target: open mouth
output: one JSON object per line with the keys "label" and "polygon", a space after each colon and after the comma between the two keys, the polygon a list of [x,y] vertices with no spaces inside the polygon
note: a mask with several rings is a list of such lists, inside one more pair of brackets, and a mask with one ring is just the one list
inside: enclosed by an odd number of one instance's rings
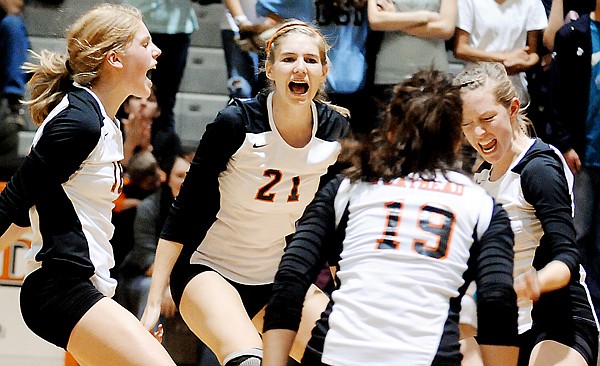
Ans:
{"label": "open mouth", "polygon": [[497,140],[495,139],[494,139],[487,141],[483,141],[479,143],[479,145],[483,153],[489,153],[493,151],[496,148],[497,144]]}
{"label": "open mouth", "polygon": [[289,90],[293,93],[297,95],[301,95],[306,94],[309,88],[308,83],[304,82],[301,82],[291,81],[288,85]]}
{"label": "open mouth", "polygon": [[157,69],[156,68],[156,65],[152,66],[147,72],[146,75],[150,80],[152,75],[153,70]]}

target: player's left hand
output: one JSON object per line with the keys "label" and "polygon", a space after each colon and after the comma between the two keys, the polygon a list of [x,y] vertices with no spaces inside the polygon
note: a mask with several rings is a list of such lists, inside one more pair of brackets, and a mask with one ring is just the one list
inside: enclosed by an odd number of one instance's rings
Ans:
{"label": "player's left hand", "polygon": [[523,273],[515,278],[514,283],[514,288],[517,295],[517,301],[530,300],[535,302],[539,299],[540,295],[540,284],[537,272],[535,269],[530,270],[530,271]]}
{"label": "player's left hand", "polygon": [[164,333],[164,329],[162,324],[158,324],[157,329],[155,332],[152,328],[150,331],[150,333],[160,342],[158,343],[162,343]]}

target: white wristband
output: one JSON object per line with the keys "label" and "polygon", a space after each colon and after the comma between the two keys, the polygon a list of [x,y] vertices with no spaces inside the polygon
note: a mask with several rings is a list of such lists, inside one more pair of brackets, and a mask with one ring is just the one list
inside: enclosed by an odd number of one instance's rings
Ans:
{"label": "white wristband", "polygon": [[241,24],[249,23],[249,21],[246,15],[240,15],[233,17],[235,24],[239,26]]}

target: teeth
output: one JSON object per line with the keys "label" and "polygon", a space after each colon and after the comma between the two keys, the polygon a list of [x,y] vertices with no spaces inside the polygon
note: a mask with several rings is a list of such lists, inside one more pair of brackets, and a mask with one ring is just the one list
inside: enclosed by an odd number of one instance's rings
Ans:
{"label": "teeth", "polygon": [[496,146],[495,139],[490,139],[492,140],[485,141],[481,141],[478,145],[482,148],[483,152],[487,153],[493,150],[495,147]]}

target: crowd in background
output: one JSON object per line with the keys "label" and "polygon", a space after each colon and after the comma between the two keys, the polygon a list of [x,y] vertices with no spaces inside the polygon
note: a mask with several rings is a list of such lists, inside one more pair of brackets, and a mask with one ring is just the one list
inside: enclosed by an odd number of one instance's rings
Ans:
{"label": "crowd in background", "polygon": [[[394,87],[421,70],[451,71],[451,64],[468,65],[482,61],[502,63],[521,105],[532,123],[524,128],[559,150],[573,177],[575,241],[596,315],[600,309],[600,124],[600,10],[595,1],[541,0],[356,0],[223,0],[224,11],[221,28],[229,97],[242,99],[256,97],[273,83],[265,73],[265,58],[268,53],[267,42],[282,23],[293,18],[316,26],[331,46],[327,59],[329,69],[323,87],[315,98],[348,110],[351,133],[358,139],[365,138],[384,121],[384,111],[394,94]],[[114,235],[112,241],[116,263],[111,273],[120,282],[115,299],[141,319],[147,299],[160,229],[167,219],[167,212],[194,157],[194,150],[183,146],[175,128],[175,101],[186,65],[192,33],[201,28],[196,15],[197,4],[189,0],[166,1],[127,0],[122,1],[139,9],[153,41],[161,51],[157,67],[149,73],[154,86],[150,97],[128,97],[118,112],[123,129],[125,158],[123,163],[126,182],[113,210]],[[28,76],[21,67],[28,59],[29,42],[23,12],[26,5],[22,0],[0,0],[0,181],[8,181],[24,159],[19,153],[19,132],[30,128],[25,120]],[[464,142],[463,171],[475,172],[483,158]],[[162,317],[174,317],[176,307],[170,293],[165,290],[162,311]],[[212,354],[207,357],[202,343],[196,342],[199,351],[196,360],[184,362],[210,365],[217,362]],[[329,292],[333,279],[326,275],[319,286]]]}

